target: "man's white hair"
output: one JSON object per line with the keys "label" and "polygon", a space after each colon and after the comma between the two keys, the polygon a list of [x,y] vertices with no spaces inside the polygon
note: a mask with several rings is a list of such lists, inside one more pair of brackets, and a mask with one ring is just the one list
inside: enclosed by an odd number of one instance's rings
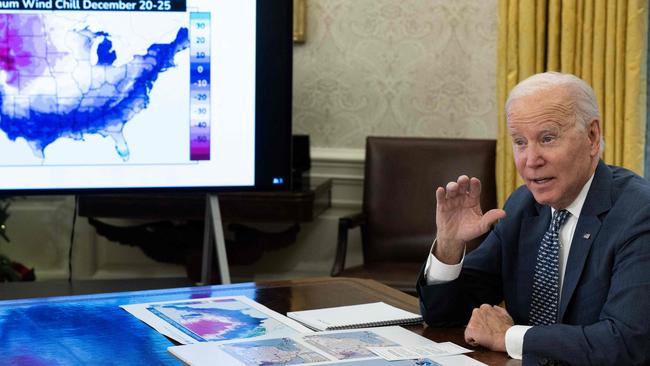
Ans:
{"label": "man's white hair", "polygon": [[[576,122],[579,128],[586,130],[592,120],[596,119],[601,120],[597,99],[593,90],[589,84],[574,75],[550,71],[533,75],[520,82],[511,91],[505,105],[505,112],[507,117],[511,105],[514,101],[522,97],[533,95],[539,92],[558,87],[568,90],[570,95],[574,98],[575,106]],[[604,141],[601,134],[600,148],[601,152],[604,148]]]}

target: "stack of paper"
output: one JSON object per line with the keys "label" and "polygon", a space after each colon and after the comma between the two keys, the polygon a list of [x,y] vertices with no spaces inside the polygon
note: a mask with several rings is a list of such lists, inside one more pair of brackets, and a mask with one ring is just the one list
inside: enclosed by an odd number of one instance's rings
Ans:
{"label": "stack of paper", "polygon": [[382,302],[374,303],[301,311],[287,313],[288,317],[297,321],[315,330],[334,330],[394,325],[403,325],[420,324],[423,320],[421,315],[413,313],[403,310]]}

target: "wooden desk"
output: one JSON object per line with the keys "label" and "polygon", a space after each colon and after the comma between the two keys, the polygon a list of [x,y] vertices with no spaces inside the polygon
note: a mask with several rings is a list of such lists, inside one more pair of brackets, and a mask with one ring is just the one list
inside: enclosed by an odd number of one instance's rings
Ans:
{"label": "wooden desk", "polygon": [[[291,311],[382,301],[413,312],[419,312],[417,299],[372,280],[341,278],[310,279],[183,288],[35,299],[0,301],[0,364],[59,365],[159,365],[183,365],[165,350],[174,343],[120,308],[121,304],[174,300],[215,296],[245,295],[282,314]],[[473,348],[463,342],[463,329],[433,329],[420,325],[406,328],[435,341],[452,341],[468,348]],[[503,354],[477,348],[475,352],[467,355],[490,365],[520,364]]]}

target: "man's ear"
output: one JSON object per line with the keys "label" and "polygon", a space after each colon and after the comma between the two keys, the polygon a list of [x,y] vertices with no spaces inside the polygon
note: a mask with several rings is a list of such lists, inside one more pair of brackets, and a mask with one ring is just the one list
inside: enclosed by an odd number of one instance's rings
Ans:
{"label": "man's ear", "polygon": [[595,118],[589,123],[588,130],[588,137],[590,141],[591,149],[591,155],[594,156],[598,155],[600,151],[601,132],[600,127],[600,123],[599,119]]}

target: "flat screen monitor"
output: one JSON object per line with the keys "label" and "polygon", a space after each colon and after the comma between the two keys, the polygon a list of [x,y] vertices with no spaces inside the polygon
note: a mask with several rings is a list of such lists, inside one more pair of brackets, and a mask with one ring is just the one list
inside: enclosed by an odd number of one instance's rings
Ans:
{"label": "flat screen monitor", "polygon": [[284,189],[290,186],[292,37],[292,0],[1,0],[0,8],[0,194],[90,193],[153,190],[199,190],[214,191],[229,190]]}

